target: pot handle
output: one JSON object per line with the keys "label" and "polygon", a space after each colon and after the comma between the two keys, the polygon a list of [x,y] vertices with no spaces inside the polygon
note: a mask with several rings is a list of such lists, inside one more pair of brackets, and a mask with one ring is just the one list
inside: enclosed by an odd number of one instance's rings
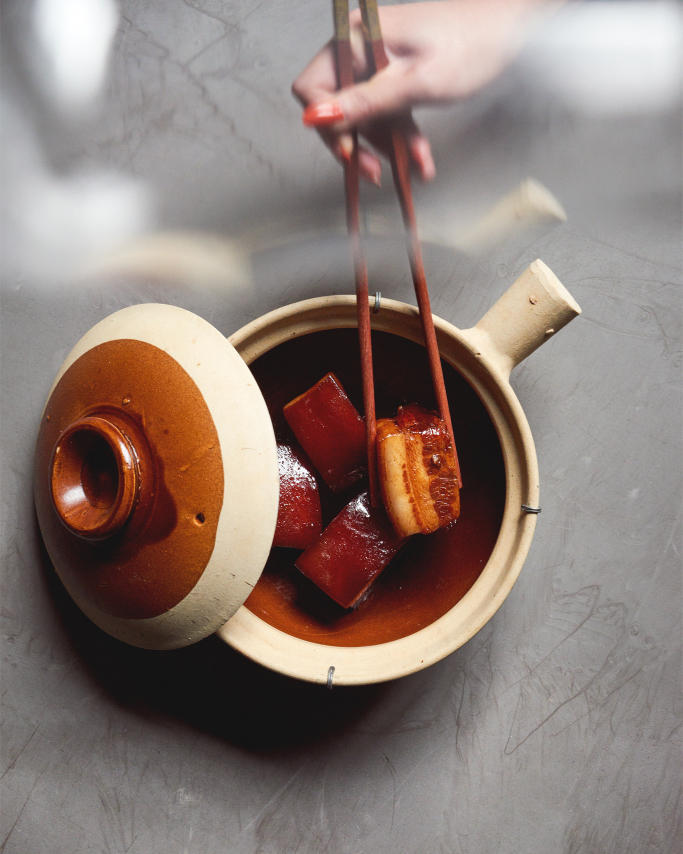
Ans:
{"label": "pot handle", "polygon": [[579,305],[550,269],[538,258],[521,275],[484,316],[475,327],[463,331],[464,337],[493,364],[507,380],[513,368],[581,312]]}

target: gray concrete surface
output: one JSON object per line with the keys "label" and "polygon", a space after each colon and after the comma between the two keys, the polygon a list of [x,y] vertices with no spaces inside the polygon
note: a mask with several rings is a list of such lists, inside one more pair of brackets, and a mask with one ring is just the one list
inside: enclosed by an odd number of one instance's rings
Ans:
{"label": "gray concrete surface", "polygon": [[[437,237],[424,246],[434,312],[461,327],[471,326],[533,258],[542,257],[581,304],[584,314],[514,371],[512,379],[537,441],[543,509],[530,555],[513,592],[490,623],[463,648],[430,669],[390,684],[328,691],[262,670],[213,637],[181,652],[153,653],[127,648],[94,628],[66,596],[40,544],[31,497],[32,454],[39,416],[54,375],[70,348],[89,327],[119,307],[146,301],[170,302],[195,311],[227,334],[271,308],[308,296],[351,291],[351,271],[337,224],[343,203],[340,171],[301,119],[288,90],[293,77],[330,32],[330,9],[323,1],[120,0],[100,90],[91,93],[50,66],[31,17],[39,3],[3,3],[2,542],[2,803],[0,849],[6,854],[282,854],[673,854],[681,849],[681,189],[680,6],[664,2],[571,5],[548,25],[501,80],[465,105],[420,115],[433,141],[440,179],[415,193],[421,223],[435,222]],[[564,205],[568,221],[518,235],[470,259],[453,249],[460,229],[529,175],[543,183]],[[219,276],[214,246],[200,265],[159,269],[159,251],[117,251],[122,244],[170,230],[222,238]],[[372,243],[371,274],[387,296],[413,301],[400,240],[384,235]],[[369,223],[399,234],[391,187],[364,192]]]}

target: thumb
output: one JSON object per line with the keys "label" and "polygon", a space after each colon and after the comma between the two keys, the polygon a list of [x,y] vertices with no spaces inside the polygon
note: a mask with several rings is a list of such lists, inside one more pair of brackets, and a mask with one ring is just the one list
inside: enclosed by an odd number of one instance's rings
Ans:
{"label": "thumb", "polygon": [[413,104],[411,88],[399,64],[399,62],[388,66],[369,80],[339,91],[331,98],[309,105],[304,112],[303,117],[304,124],[315,128],[327,127],[339,132],[351,129],[386,118],[410,109]]}

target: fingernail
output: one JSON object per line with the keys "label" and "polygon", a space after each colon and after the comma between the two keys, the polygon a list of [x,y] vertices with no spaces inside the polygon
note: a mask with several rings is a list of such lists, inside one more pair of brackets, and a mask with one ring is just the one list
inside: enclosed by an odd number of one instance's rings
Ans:
{"label": "fingernail", "polygon": [[413,142],[412,156],[418,167],[421,179],[424,183],[434,181],[435,173],[435,167],[432,156],[431,147],[427,139],[422,138]]}
{"label": "fingernail", "polygon": [[422,172],[421,177],[423,182],[427,183],[431,183],[435,179],[436,175],[436,171],[434,166],[431,164],[428,166],[424,166],[421,171]]}
{"label": "fingernail", "polygon": [[319,128],[330,126],[344,119],[343,111],[337,101],[327,101],[309,105],[304,111],[303,116],[303,122],[306,126]]}
{"label": "fingernail", "polygon": [[381,165],[374,157],[368,155],[365,151],[361,150],[360,163],[360,169],[362,177],[367,181],[381,188],[381,174],[382,170]]}
{"label": "fingernail", "polygon": [[362,173],[364,178],[377,187],[381,189],[381,180],[380,173],[374,170],[367,169],[363,169]]}
{"label": "fingernail", "polygon": [[347,162],[350,162],[352,157],[354,144],[351,136],[347,134],[342,134],[338,140],[338,152],[340,157]]}

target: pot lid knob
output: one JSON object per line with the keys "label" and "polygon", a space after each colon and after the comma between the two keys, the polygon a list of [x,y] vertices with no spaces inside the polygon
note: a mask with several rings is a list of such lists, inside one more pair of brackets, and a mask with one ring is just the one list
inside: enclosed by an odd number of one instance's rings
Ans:
{"label": "pot lid knob", "polygon": [[140,476],[137,452],[124,432],[111,420],[100,417],[84,417],[69,425],[60,436],[54,448],[50,465],[50,489],[53,506],[59,519],[71,533],[87,540],[101,540],[116,534],[129,519],[135,507],[140,486]]}

